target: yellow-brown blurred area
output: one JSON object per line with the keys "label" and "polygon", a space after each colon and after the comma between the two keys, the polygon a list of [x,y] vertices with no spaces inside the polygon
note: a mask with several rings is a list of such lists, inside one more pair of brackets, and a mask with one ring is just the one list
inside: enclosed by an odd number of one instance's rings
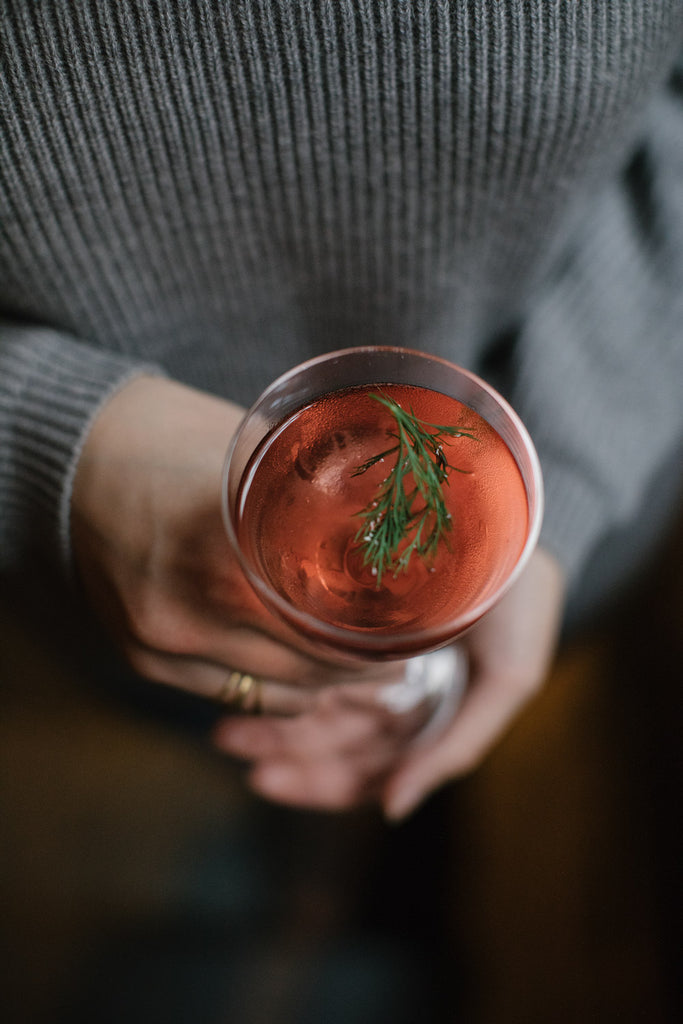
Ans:
{"label": "yellow-brown blurred area", "polygon": [[402,827],[386,827],[372,809],[344,816],[307,815],[257,805],[242,787],[239,769],[213,754],[197,735],[185,733],[88,683],[5,595],[0,622],[0,721],[3,966],[0,1014],[7,1024],[145,1019],[239,1024],[385,1021],[548,1024],[672,1024],[679,1019],[673,993],[680,922],[675,913],[680,849],[677,759],[683,655],[683,535],[680,528],[639,586],[609,615],[562,646],[546,689],[475,776],[445,790]]}

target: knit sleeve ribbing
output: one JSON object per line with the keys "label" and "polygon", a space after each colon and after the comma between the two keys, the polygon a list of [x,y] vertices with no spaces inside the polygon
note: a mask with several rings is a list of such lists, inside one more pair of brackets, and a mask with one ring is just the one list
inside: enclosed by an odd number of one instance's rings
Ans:
{"label": "knit sleeve ribbing", "polygon": [[140,373],[161,371],[87,345],[64,333],[44,327],[0,321],[0,564],[5,568],[19,564],[26,550],[38,547],[48,555],[60,559],[66,568],[69,558],[69,511],[72,482],[79,454],[91,423],[104,402],[132,377]]}
{"label": "knit sleeve ribbing", "polygon": [[674,462],[683,436],[683,65],[654,105],[644,137],[623,173],[586,204],[569,241],[532,305],[514,349],[510,397],[535,439],[545,471],[546,515],[542,540],[576,578],[609,529],[647,515],[647,492],[652,478],[669,461]]}

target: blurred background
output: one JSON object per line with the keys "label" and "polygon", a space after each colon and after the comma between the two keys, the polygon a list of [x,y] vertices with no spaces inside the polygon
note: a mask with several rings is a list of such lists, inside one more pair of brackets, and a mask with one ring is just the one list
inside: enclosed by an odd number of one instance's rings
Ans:
{"label": "blurred background", "polygon": [[681,865],[679,760],[683,650],[683,531],[679,526],[658,553],[646,575],[596,623],[564,642],[547,687],[477,774],[442,791],[404,825],[387,827],[372,808],[346,815],[305,814],[269,806],[248,796],[238,768],[213,754],[202,740],[210,712],[178,697],[120,683],[118,666],[94,681],[87,673],[88,651],[97,638],[43,593],[39,620],[32,619],[9,583],[0,600],[0,917],[3,943],[0,1018],[8,1024],[67,1024],[121,1022],[216,1024],[381,1024],[388,1022],[575,1024],[579,1022],[673,1024],[683,1018],[675,986],[681,922],[676,910]]}

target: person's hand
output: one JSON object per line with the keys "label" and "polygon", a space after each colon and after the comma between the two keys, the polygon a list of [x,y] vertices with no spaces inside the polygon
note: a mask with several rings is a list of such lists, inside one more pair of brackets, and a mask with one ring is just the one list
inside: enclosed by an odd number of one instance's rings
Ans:
{"label": "person's hand", "polygon": [[[363,779],[365,787],[405,749],[406,733],[418,726],[420,718],[395,717],[373,699],[379,688],[401,676],[401,664],[367,665],[324,658],[263,607],[244,577],[226,537],[220,509],[221,480],[226,450],[243,414],[239,407],[162,378],[136,377],[108,401],[94,421],[79,459],[72,496],[71,527],[74,563],[87,599],[134,669],[147,679],[175,686],[210,699],[219,696],[233,670],[261,677],[258,691],[265,718],[239,719],[282,724],[282,717],[315,711],[307,752],[332,729],[344,772]],[[347,760],[343,752],[353,738],[356,754]],[[304,729],[313,720],[304,716],[299,723]]]}
{"label": "person's hand", "polygon": [[389,714],[377,699],[377,689],[360,683],[327,691],[301,716],[288,720],[247,718],[227,720],[217,727],[215,739],[221,749],[251,761],[250,778],[252,787],[265,797],[288,804],[341,810],[369,800],[378,800],[389,818],[403,818],[441,784],[470,772],[485,756],[517,714],[543,684],[554,652],[564,599],[564,577],[557,561],[541,549],[537,551],[514,586],[494,610],[459,641],[468,654],[470,675],[466,693],[450,725],[431,742],[413,745],[414,725]]}
{"label": "person's hand", "polygon": [[565,599],[565,575],[557,560],[542,549],[537,549],[522,575],[501,602],[461,640],[468,653],[470,678],[464,698],[452,723],[434,743],[409,755],[388,780],[380,797],[388,818],[400,818],[411,812],[427,795],[446,781],[465,775],[478,766],[527,703],[539,692],[545,681],[555,652]]}
{"label": "person's hand", "polygon": [[562,593],[561,574],[553,560],[539,552],[505,602],[465,638],[472,664],[471,683],[461,711],[448,731],[435,744],[414,750],[411,743],[420,719],[390,713],[380,699],[385,685],[401,676],[401,664],[359,666],[320,657],[305,641],[265,610],[244,578],[226,538],[220,513],[220,482],[226,449],[243,413],[239,407],[162,378],[138,377],[123,387],[98,414],[79,459],[72,498],[72,541],[75,566],[88,599],[135,669],[145,677],[214,699],[220,693],[232,669],[264,677],[262,692],[264,718],[227,716],[213,737],[221,750],[253,762],[250,774],[253,789],[272,799],[303,806],[335,809],[379,799],[390,816],[402,815],[442,782],[465,771],[485,752],[524,700],[540,685],[552,649]]}
{"label": "person's hand", "polygon": [[316,656],[298,636],[266,611],[245,579],[227,540],[220,510],[221,477],[226,450],[242,416],[242,408],[163,378],[140,376],[127,383],[105,405],[92,425],[79,460],[72,494],[71,531],[74,562],[87,599],[138,674],[211,698],[219,695],[232,669],[265,678],[261,695],[266,712],[290,713],[304,709],[316,687],[359,676],[357,668],[339,668]]}

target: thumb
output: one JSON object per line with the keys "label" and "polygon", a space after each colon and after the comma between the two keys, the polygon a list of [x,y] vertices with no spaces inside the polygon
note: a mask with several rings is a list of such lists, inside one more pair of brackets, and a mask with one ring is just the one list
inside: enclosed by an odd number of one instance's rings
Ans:
{"label": "thumb", "polygon": [[536,687],[529,682],[516,683],[509,679],[504,681],[497,677],[480,678],[467,691],[456,717],[443,732],[428,745],[418,747],[405,758],[385,783],[380,799],[385,816],[390,820],[399,820],[410,814],[423,800],[440,786],[473,770],[480,762]]}

